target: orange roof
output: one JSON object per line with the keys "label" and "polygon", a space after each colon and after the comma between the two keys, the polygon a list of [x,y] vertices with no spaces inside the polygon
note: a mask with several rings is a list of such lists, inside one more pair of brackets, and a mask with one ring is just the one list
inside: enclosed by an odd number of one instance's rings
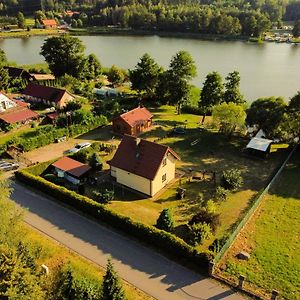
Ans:
{"label": "orange roof", "polygon": [[26,108],[20,107],[17,108],[19,109],[10,109],[1,114],[0,115],[0,119],[9,124],[15,124],[13,123],[21,122],[38,117],[38,114],[31,110]]}
{"label": "orange roof", "polygon": [[118,117],[122,119],[132,127],[137,124],[151,119],[154,116],[144,107],[138,107],[134,109],[123,114]]}
{"label": "orange roof", "polygon": [[56,20],[54,19],[44,19],[43,21],[42,19],[42,24],[45,26],[56,26],[57,24]]}
{"label": "orange roof", "polygon": [[154,179],[160,167],[162,162],[166,155],[171,154],[177,159],[180,160],[180,158],[170,147],[152,142],[147,140],[141,139],[137,139],[128,135],[125,135],[122,140],[113,158],[109,163],[112,166],[129,172],[151,180]]}
{"label": "orange roof", "polygon": [[53,166],[68,173],[73,176],[78,178],[85,174],[86,173],[91,169],[91,167],[87,165],[77,161],[68,157],[62,157],[54,163],[51,165]]}

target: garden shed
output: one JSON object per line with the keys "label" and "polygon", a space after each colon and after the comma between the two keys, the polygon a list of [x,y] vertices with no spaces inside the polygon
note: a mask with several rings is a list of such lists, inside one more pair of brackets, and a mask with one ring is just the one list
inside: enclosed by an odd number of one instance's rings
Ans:
{"label": "garden shed", "polygon": [[65,179],[73,184],[77,185],[81,183],[87,176],[92,168],[86,164],[84,164],[68,157],[63,157],[61,158],[51,165],[54,169],[54,173],[60,178],[64,178]]}
{"label": "garden shed", "polygon": [[253,137],[255,138],[252,138],[246,147],[247,152],[261,157],[265,157],[270,153],[271,145],[273,141],[273,140],[257,137]]}

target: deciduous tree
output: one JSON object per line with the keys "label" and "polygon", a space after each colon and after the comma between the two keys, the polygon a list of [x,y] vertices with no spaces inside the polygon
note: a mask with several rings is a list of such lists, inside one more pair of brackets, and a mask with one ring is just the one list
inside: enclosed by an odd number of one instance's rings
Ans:
{"label": "deciduous tree", "polygon": [[240,91],[240,75],[238,71],[234,71],[234,72],[229,73],[227,77],[226,76],[225,88],[224,99],[227,103],[232,102],[237,104],[241,104],[245,103],[245,100],[243,96]]}
{"label": "deciduous tree", "polygon": [[61,35],[48,38],[44,43],[41,49],[41,55],[43,55],[45,59],[48,64],[50,69],[54,75],[58,77],[67,74],[72,76],[76,78],[80,78],[83,74],[85,67],[86,60],[84,56],[84,50],[85,48],[81,41],[78,38],[67,35]]}
{"label": "deciduous tree", "polygon": [[217,105],[223,101],[224,93],[223,88],[222,79],[221,75],[217,72],[212,72],[207,75],[201,91],[200,98],[199,106],[204,109],[205,112],[203,116],[202,123],[203,123],[205,119],[206,113],[211,111],[213,106]]}
{"label": "deciduous tree", "polygon": [[162,69],[148,53],[145,53],[141,58],[134,69],[129,71],[129,77],[132,84],[132,88],[142,93],[145,93],[145,96],[149,97],[153,97],[155,95],[156,91],[159,81],[159,76],[162,71]]}
{"label": "deciduous tree", "polygon": [[225,133],[229,136],[234,132],[237,127],[242,127],[245,125],[246,113],[243,107],[232,102],[228,103],[224,102],[220,104],[213,107],[212,115],[214,122],[218,123],[220,126],[220,130]]}

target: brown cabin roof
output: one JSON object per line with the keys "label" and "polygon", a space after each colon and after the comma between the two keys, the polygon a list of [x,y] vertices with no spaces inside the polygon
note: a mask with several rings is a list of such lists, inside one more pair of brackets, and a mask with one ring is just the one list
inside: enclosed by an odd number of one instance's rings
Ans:
{"label": "brown cabin roof", "polygon": [[39,115],[35,112],[25,107],[18,106],[15,108],[11,108],[0,114],[0,119],[5,122],[9,124],[13,124],[15,123],[22,122],[26,121],[30,119],[37,118],[38,116]]}
{"label": "brown cabin roof", "polygon": [[73,176],[77,178],[78,178],[85,174],[92,169],[91,168],[91,167],[87,165],[77,161],[68,157],[62,157],[54,163],[51,165],[53,166],[68,173]]}
{"label": "brown cabin roof", "polygon": [[24,95],[26,95],[37,98],[44,99],[51,102],[58,103],[59,103],[67,91],[63,89],[59,89],[57,88],[40,85],[32,83],[29,83],[23,92]]}
{"label": "brown cabin roof", "polygon": [[56,20],[54,19],[44,19],[43,21],[42,19],[42,24],[45,26],[56,26],[57,24]]}
{"label": "brown cabin roof", "polygon": [[112,166],[146,178],[152,180],[154,179],[161,164],[165,156],[169,153],[173,155],[177,159],[181,159],[170,147],[142,139],[137,139],[128,135],[125,135],[122,140],[113,158],[109,163]]}
{"label": "brown cabin roof", "polygon": [[118,117],[119,118],[120,118],[123,120],[132,127],[141,122],[143,122],[151,119],[154,116],[144,107],[138,107],[136,108],[123,114]]}

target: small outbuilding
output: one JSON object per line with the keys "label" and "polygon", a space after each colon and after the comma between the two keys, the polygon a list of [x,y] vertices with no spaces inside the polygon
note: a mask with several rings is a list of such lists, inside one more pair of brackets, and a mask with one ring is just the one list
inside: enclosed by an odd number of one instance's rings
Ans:
{"label": "small outbuilding", "polygon": [[261,157],[265,157],[270,153],[271,145],[273,141],[268,139],[257,137],[253,137],[255,138],[252,138],[246,147],[246,149],[247,153],[256,155]]}
{"label": "small outbuilding", "polygon": [[152,121],[153,115],[144,107],[140,107],[140,106],[136,108],[123,114],[116,118],[112,121],[113,125],[113,131],[116,133],[121,134],[125,134],[135,136],[137,136],[152,126]]}
{"label": "small outbuilding", "polygon": [[68,157],[63,157],[61,158],[51,165],[54,169],[54,172],[59,178],[63,178],[75,185],[78,185],[83,182],[88,175],[92,168],[86,164],[84,164]]}
{"label": "small outbuilding", "polygon": [[42,24],[45,29],[56,29],[58,25],[55,19],[44,19],[43,21],[42,19]]}

